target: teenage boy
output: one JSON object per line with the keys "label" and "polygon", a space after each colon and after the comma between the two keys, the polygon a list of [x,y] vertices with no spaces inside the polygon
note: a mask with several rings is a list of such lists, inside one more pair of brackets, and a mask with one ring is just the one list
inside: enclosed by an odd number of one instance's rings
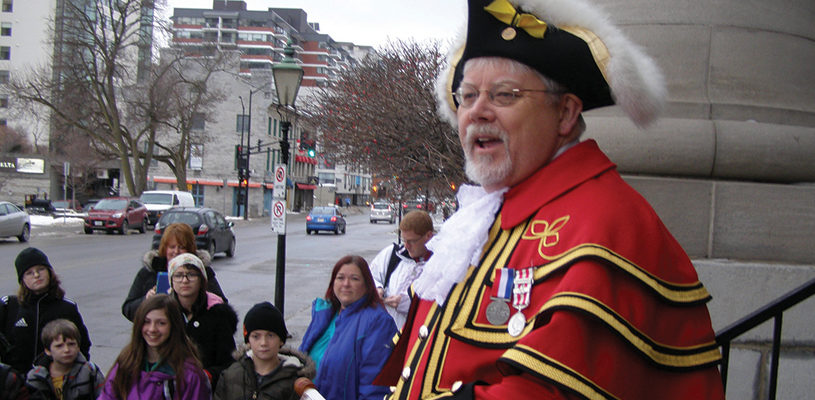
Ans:
{"label": "teenage boy", "polygon": [[32,399],[76,400],[97,399],[105,382],[105,376],[97,365],[87,360],[79,351],[79,342],[81,338],[79,331],[75,324],[66,319],[57,319],[46,324],[41,333],[41,339],[44,346],[45,356],[39,357],[34,368],[28,372],[26,382]]}
{"label": "teenage boy", "polygon": [[294,390],[294,381],[300,377],[314,378],[316,374],[315,364],[307,355],[289,348],[283,348],[288,335],[283,317],[279,310],[267,301],[255,305],[246,313],[244,321],[244,338],[249,348],[247,352],[245,345],[240,358],[222,373],[214,393],[214,400],[273,399],[299,399]]}

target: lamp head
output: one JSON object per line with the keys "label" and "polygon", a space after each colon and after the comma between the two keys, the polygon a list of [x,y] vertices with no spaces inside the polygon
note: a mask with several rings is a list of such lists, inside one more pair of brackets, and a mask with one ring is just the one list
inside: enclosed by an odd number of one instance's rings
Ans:
{"label": "lamp head", "polygon": [[295,61],[294,56],[295,52],[292,46],[292,41],[289,40],[284,51],[285,58],[279,63],[272,66],[276,92],[279,104],[285,107],[294,106],[304,72],[301,66]]}

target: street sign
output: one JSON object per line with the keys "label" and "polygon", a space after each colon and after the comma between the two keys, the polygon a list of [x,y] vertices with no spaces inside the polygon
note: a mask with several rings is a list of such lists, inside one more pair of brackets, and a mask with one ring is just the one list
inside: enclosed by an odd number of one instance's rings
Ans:
{"label": "street sign", "polygon": [[286,199],[286,191],[287,169],[286,165],[282,164],[277,164],[274,169],[273,199]]}
{"label": "street sign", "polygon": [[273,199],[271,207],[271,228],[275,233],[280,234],[286,234],[286,203],[285,199]]}

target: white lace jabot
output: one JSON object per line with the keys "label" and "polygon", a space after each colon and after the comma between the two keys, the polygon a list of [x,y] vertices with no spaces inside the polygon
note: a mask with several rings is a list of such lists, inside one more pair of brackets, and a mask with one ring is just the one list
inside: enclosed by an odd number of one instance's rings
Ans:
{"label": "white lace jabot", "polygon": [[435,300],[439,305],[443,305],[451,288],[465,277],[468,268],[472,265],[477,265],[481,255],[481,251],[488,238],[489,230],[503,201],[503,194],[508,190],[505,188],[488,194],[481,186],[462,185],[457,194],[459,210],[443,224],[439,232],[427,244],[428,249],[433,250],[433,255],[425,266],[423,272],[413,284],[414,290],[421,299]]}

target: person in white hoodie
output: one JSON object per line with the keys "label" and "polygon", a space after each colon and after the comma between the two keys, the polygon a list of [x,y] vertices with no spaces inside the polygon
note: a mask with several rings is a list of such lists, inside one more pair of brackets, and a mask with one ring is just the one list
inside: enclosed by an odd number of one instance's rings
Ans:
{"label": "person in white hoodie", "polygon": [[378,292],[384,303],[388,312],[393,318],[400,331],[405,322],[411,301],[408,291],[412,283],[421,273],[426,262],[430,259],[432,252],[426,247],[426,243],[434,236],[433,221],[427,212],[418,210],[410,212],[403,217],[399,227],[403,243],[390,245],[382,249],[373,260],[370,265],[371,272]]}

